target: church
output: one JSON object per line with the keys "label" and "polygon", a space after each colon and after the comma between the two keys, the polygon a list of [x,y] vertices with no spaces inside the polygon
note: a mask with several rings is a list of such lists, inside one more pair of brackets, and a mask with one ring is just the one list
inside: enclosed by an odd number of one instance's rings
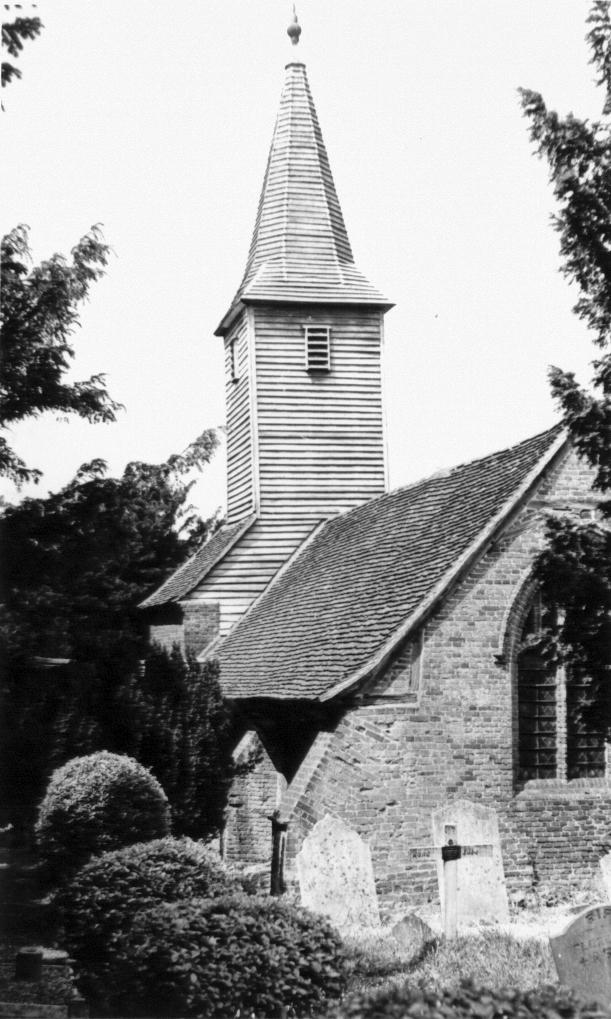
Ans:
{"label": "church", "polygon": [[227,860],[272,873],[277,891],[294,873],[295,856],[314,824],[329,813],[355,830],[369,844],[382,916],[391,917],[436,896],[436,867],[409,851],[431,841],[431,811],[461,798],[496,809],[509,891],[596,868],[611,832],[611,752],[604,729],[584,715],[585,692],[560,669],[551,670],[537,649],[544,606],[532,577],[533,560],[543,545],[546,518],[555,513],[591,518],[597,510],[591,471],[577,456],[559,425],[506,449],[391,492],[387,487],[382,371],[385,315],[393,304],[357,269],[298,44],[300,27],[295,19],[289,30],[294,49],[286,74],[245,271],[235,296],[215,332],[224,343],[228,454],[227,513],[225,525],[144,602],[153,641],[219,660],[222,691],[233,705],[242,735],[237,758],[257,752],[255,769],[233,789],[223,847]]}

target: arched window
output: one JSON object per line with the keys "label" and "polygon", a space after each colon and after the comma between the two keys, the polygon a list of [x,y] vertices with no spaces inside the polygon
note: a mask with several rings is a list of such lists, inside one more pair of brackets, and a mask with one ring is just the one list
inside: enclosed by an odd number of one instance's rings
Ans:
{"label": "arched window", "polygon": [[605,776],[605,717],[596,710],[596,695],[589,677],[583,670],[567,670],[550,665],[543,652],[542,629],[552,621],[550,611],[542,603],[540,595],[535,594],[523,624],[517,658],[518,724],[518,780],[523,782],[533,779],[572,779]]}

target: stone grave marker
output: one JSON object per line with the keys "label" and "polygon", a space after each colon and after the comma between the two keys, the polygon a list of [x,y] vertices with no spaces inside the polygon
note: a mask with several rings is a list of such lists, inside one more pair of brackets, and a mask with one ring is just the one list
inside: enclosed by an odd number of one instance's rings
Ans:
{"label": "stone grave marker", "polygon": [[607,897],[607,901],[611,902],[611,852],[600,859],[599,863],[603,881]]}
{"label": "stone grave marker", "polygon": [[302,905],[316,912],[324,914],[341,930],[355,926],[377,927],[381,925],[369,846],[355,831],[338,819],[328,814],[316,824],[304,841],[296,860]]}
{"label": "stone grave marker", "polygon": [[550,944],[560,982],[571,988],[586,1001],[596,1000],[600,1003],[607,1006],[611,1004],[611,905],[601,905],[587,908],[570,922],[561,934],[550,938]]}
{"label": "stone grave marker", "polygon": [[496,813],[493,809],[465,800],[458,800],[433,812],[432,819],[434,846],[430,847],[415,847],[410,850],[411,858],[430,858],[436,862],[441,906],[445,936],[455,937],[458,929],[484,923],[509,923],[509,912]]}
{"label": "stone grave marker", "polygon": [[406,956],[411,960],[419,956],[427,944],[435,940],[435,935],[431,927],[414,913],[409,913],[392,927],[392,934]]}

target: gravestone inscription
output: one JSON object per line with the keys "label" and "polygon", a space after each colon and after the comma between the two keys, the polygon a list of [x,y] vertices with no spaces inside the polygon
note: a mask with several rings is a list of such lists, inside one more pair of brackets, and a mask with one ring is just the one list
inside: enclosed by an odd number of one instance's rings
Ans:
{"label": "gravestone inscription", "polygon": [[603,1005],[611,1005],[611,905],[602,905],[587,908],[570,922],[561,934],[550,938],[550,944],[560,982],[571,988],[586,1001],[596,1000]]}
{"label": "gravestone inscription", "polygon": [[316,912],[324,914],[341,930],[356,926],[377,927],[381,925],[370,850],[368,844],[352,829],[340,820],[328,814],[316,824],[304,841],[296,860],[302,905]]}

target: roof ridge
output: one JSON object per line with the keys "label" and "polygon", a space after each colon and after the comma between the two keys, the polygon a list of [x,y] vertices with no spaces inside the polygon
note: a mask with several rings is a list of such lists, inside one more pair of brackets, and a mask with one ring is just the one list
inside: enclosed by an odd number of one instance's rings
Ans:
{"label": "roof ridge", "polygon": [[[432,481],[445,479],[468,467],[475,466],[517,449],[521,446],[555,433],[559,435],[565,429],[561,422],[533,436],[528,437],[513,445],[505,447],[492,453],[446,468],[442,468],[432,473],[407,484],[398,486],[389,491],[374,497],[359,505],[329,518],[330,522],[340,517],[343,519],[362,510],[368,506],[392,499],[397,494],[415,489]],[[541,456],[545,455],[542,451]]]}

